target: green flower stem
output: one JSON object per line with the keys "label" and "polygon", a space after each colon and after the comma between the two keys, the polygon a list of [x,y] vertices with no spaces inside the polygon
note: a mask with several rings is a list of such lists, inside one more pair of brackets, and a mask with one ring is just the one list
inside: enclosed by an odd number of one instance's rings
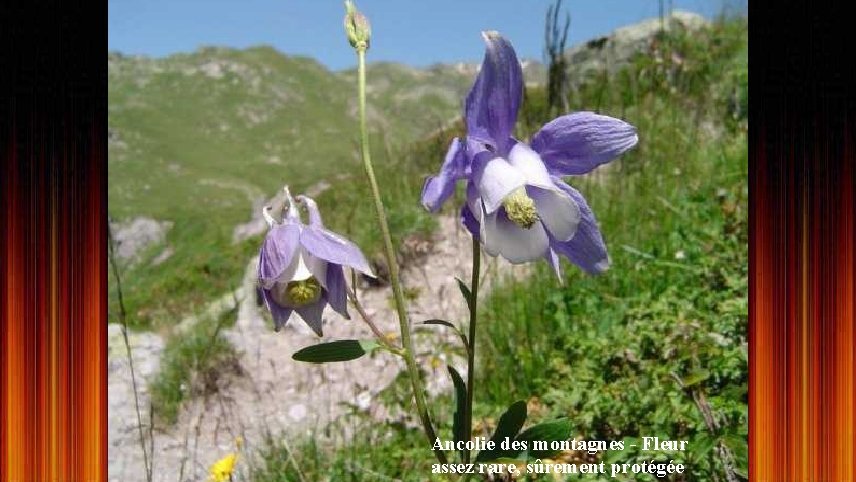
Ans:
{"label": "green flower stem", "polygon": [[[424,397],[424,390],[418,367],[415,360],[410,328],[407,317],[404,299],[399,278],[399,270],[390,234],[384,207],[374,173],[370,157],[369,138],[366,120],[366,86],[365,45],[358,45],[356,49],[358,58],[358,91],[360,126],[361,148],[364,166],[369,182],[383,239],[386,260],[389,267],[390,278],[400,326],[403,354],[410,377],[416,407],[429,443],[433,446],[437,438]],[[442,451],[434,450],[436,457],[442,463],[446,463],[446,456]]]}
{"label": "green flower stem", "polygon": [[[480,243],[477,239],[473,238],[472,243],[472,273],[470,290],[471,292],[471,299],[469,304],[470,310],[468,349],[467,393],[464,433],[468,440],[471,437],[472,429],[473,395],[474,391],[474,369],[475,355],[477,306],[481,257]],[[470,451],[464,451],[464,463],[468,463],[470,458]]]}
{"label": "green flower stem", "polygon": [[396,354],[400,355],[404,352],[388,340],[386,336],[382,333],[373,321],[357,298],[356,294],[353,290],[347,289],[347,295],[363,321],[368,325],[378,342],[380,344],[387,349]]}

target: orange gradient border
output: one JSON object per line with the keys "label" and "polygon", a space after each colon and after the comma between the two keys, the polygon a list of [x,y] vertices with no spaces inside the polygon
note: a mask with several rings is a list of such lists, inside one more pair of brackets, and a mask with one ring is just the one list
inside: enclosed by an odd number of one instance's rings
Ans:
{"label": "orange gradient border", "polygon": [[0,132],[4,170],[0,174],[0,357],[0,479],[12,481],[106,481],[106,275],[105,128],[91,99],[18,97],[9,108],[12,122]]}
{"label": "orange gradient border", "polygon": [[853,427],[856,414],[856,371],[854,324],[856,217],[856,150],[856,116],[845,99],[827,99],[810,106],[797,97],[762,103],[763,112],[751,138],[750,323],[750,480],[853,481],[856,476],[856,434]]}

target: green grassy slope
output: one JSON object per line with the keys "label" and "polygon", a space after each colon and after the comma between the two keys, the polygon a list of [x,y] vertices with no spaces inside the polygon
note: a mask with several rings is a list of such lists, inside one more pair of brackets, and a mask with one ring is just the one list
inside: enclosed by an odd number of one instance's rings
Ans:
{"label": "green grassy slope", "polygon": [[[286,182],[296,193],[323,180],[347,191],[362,172],[356,156],[356,105],[353,72],[336,73],[307,58],[285,56],[269,47],[245,49],[206,48],[157,60],[111,53],[108,59],[109,81],[109,212],[116,221],[145,216],[174,223],[166,242],[175,253],[163,263],[153,267],[148,261],[164,250],[163,246],[151,248],[136,265],[124,271],[123,287],[131,324],[138,326],[167,325],[238,282],[250,253],[257,249],[259,238],[232,245],[233,227],[250,220],[254,204],[275,194]],[[472,79],[452,69],[415,70],[392,64],[372,64],[369,86],[373,102],[369,114],[379,161],[395,159],[401,146],[441,126],[459,113],[459,99]],[[413,224],[404,222],[402,230]]]}
{"label": "green grassy slope", "polygon": [[[247,259],[261,241],[257,237],[236,245],[231,242],[234,226],[250,221],[255,204],[275,194],[286,183],[297,193],[324,181],[338,190],[362,189],[361,168],[357,155],[355,70],[332,72],[310,58],[283,55],[271,47],[260,46],[242,50],[214,47],[157,59],[108,54],[109,210],[117,222],[143,216],[174,223],[165,242],[174,252],[166,261],[153,267],[150,262],[166,249],[157,245],[142,254],[141,261],[123,270],[123,287],[130,323],[138,327],[166,326],[237,283]],[[406,145],[446,126],[459,116],[461,100],[470,86],[476,65],[436,65],[422,70],[384,62],[368,64],[369,123],[381,182],[390,185],[388,202],[411,198],[418,190],[399,182],[420,175],[403,160],[411,157]],[[393,211],[392,230],[397,239],[407,234],[431,231],[431,220],[416,210]],[[345,220],[341,212],[331,214],[333,225],[356,237],[367,252],[379,251],[379,241],[372,231]],[[539,63],[528,62],[526,78],[534,81],[544,76]],[[350,208],[349,201],[361,197],[339,192],[326,195]],[[112,300],[116,300],[115,282],[111,279]],[[111,317],[119,308],[111,303]]]}
{"label": "green grassy slope", "polygon": [[[200,212],[224,209],[227,216],[242,220],[248,214],[243,211],[233,214],[230,210],[247,208],[238,201],[258,192],[270,196],[284,181],[302,187],[357,165],[354,151],[355,85],[352,72],[333,73],[309,58],[287,57],[268,47],[258,47],[245,50],[206,48],[193,53],[154,59],[110,55],[109,63],[110,181],[111,212],[118,218],[145,214],[161,219]],[[422,71],[391,64],[372,64],[369,88],[375,102],[370,110],[371,126],[394,144],[410,141],[457,115],[460,98],[470,81],[467,76],[446,70]]]}

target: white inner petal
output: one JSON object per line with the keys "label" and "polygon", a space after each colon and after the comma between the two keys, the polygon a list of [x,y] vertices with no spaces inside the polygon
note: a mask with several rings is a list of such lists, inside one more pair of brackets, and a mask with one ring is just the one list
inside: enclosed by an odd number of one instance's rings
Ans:
{"label": "white inner petal", "polygon": [[504,159],[500,158],[494,158],[485,164],[484,171],[478,181],[479,193],[483,200],[486,211],[489,214],[495,212],[500,206],[505,197],[512,192],[525,184],[526,180],[523,174]]}
{"label": "white inner petal", "polygon": [[534,261],[542,257],[549,247],[549,240],[543,226],[539,223],[535,223],[530,229],[524,229],[507,219],[503,212],[495,212],[490,214],[484,214],[481,235],[487,253],[493,256],[501,255],[511,263],[518,264]]}
{"label": "white inner petal", "polygon": [[484,206],[479,206],[477,218],[480,220],[480,237],[486,252],[491,256],[497,256],[499,253],[499,248],[497,244],[494,240],[496,219],[498,213],[496,212],[489,215],[484,212]]}
{"label": "white inner petal", "polygon": [[313,274],[307,265],[306,259],[310,256],[302,246],[297,251],[293,257],[287,269],[284,270],[278,281],[286,283],[292,281],[301,281],[310,278]]}
{"label": "white inner petal", "polygon": [[303,260],[308,270],[319,282],[326,290],[327,284],[326,276],[328,263],[324,260],[309,254],[303,247],[301,251],[304,256]]}
{"label": "white inner petal", "polygon": [[522,142],[518,142],[510,151],[509,156],[508,163],[516,168],[525,178],[527,184],[553,190],[557,189],[551,179],[543,162],[538,153]]}
{"label": "white inner petal", "polygon": [[553,237],[559,241],[569,241],[574,235],[581,219],[581,213],[578,205],[569,195],[559,190],[543,189],[536,187],[531,187],[527,191],[534,201],[541,221]]}

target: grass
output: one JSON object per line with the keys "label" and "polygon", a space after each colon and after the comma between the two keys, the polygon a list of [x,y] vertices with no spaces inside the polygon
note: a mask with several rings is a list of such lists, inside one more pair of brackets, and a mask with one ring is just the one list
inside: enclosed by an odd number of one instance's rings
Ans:
{"label": "grass", "polygon": [[[722,473],[721,461],[715,456],[709,441],[725,441],[733,452],[744,454],[739,460],[742,471],[746,470],[747,298],[746,162],[745,137],[738,137],[725,144],[694,151],[680,171],[654,168],[614,181],[623,187],[591,185],[585,192],[602,225],[610,247],[612,268],[600,277],[587,277],[571,267],[561,290],[551,272],[542,268],[524,282],[511,282],[492,294],[485,307],[481,334],[480,383],[484,414],[489,416],[518,399],[538,398],[550,416],[568,416],[575,425],[575,434],[594,440],[633,439],[650,434],[691,441],[691,452],[677,456],[692,466],[693,480],[707,480],[713,472]],[[709,430],[693,397],[694,390],[706,397],[722,428]],[[640,461],[651,454],[625,452],[612,462]]]}
{"label": "grass", "polygon": [[[287,183],[296,194],[325,180],[337,189],[326,197],[346,211],[364,199],[350,188],[363,185],[357,154],[355,105],[356,86],[352,71],[331,72],[312,59],[282,55],[268,46],[245,49],[203,48],[191,53],[151,59],[110,54],[108,58],[109,200],[111,216],[119,221],[144,216],[174,223],[163,246],[156,246],[144,252],[139,263],[125,267],[123,277],[129,326],[139,329],[168,328],[238,282],[248,259],[256,252],[261,241],[259,236],[236,244],[231,240],[234,227],[251,219],[254,202],[271,197]],[[377,146],[387,146],[375,155],[377,162],[400,157],[402,146],[435,129],[458,112],[458,95],[470,81],[465,75],[445,70],[418,71],[386,64],[370,64],[369,95],[377,105],[369,112]],[[394,213],[391,228],[398,238],[431,229],[431,220],[414,209]],[[412,196],[415,188],[404,188],[398,168],[407,165],[401,159],[377,174],[387,187],[388,202],[397,203],[400,196]],[[371,232],[360,224],[350,228],[369,254],[379,246]],[[330,213],[328,223],[339,229],[348,227],[346,216]],[[155,267],[150,262],[169,245],[175,254]],[[107,309],[112,320],[119,311],[115,301]],[[417,89],[419,95],[404,95],[404,85]],[[111,300],[116,300],[115,284],[110,282]]]}
{"label": "grass", "polygon": [[[724,19],[698,35],[675,32],[661,38],[659,50],[639,59],[618,76],[589,79],[569,99],[574,110],[593,110],[626,119],[639,128],[640,145],[600,175],[568,180],[584,193],[598,218],[610,251],[612,268],[600,277],[589,277],[567,264],[563,286],[542,264],[524,281],[507,280],[481,305],[476,417],[489,429],[508,404],[524,398],[536,409],[529,424],[562,415],[571,419],[575,435],[590,440],[625,440],[628,445],[650,435],[691,441],[688,452],[666,455],[689,466],[687,474],[667,480],[709,480],[723,477],[723,451],[732,455],[737,475],[747,471],[747,233],[746,62],[746,19]],[[353,443],[335,447],[310,438],[295,446],[295,464],[286,465],[282,448],[273,441],[251,478],[263,481],[300,480],[291,466],[301,466],[303,480],[426,480],[432,458],[421,433],[394,425],[373,425],[358,432]],[[547,111],[543,90],[528,91],[517,134],[524,138],[553,116]],[[452,408],[447,396],[432,402],[440,433],[448,435]],[[598,457],[608,463],[652,460],[652,454],[629,450]],[[432,159],[412,162],[416,169],[430,161],[436,169],[443,152],[427,143],[413,150]],[[715,426],[708,426],[702,412],[710,412]]]}
{"label": "grass", "polygon": [[377,427],[360,432],[362,443],[349,445],[332,453],[325,439],[315,436],[309,438],[299,446],[299,452],[293,460],[288,455],[289,451],[282,441],[269,441],[268,448],[261,465],[253,469],[252,480],[259,482],[283,482],[301,480],[301,475],[304,480],[358,481],[367,480],[435,480],[426,475],[424,465],[424,435],[418,432],[397,428]]}
{"label": "grass", "polygon": [[155,378],[150,385],[153,413],[160,421],[168,425],[176,422],[182,402],[193,396],[207,396],[217,392],[219,379],[227,372],[236,370],[237,355],[233,347],[222,335],[222,330],[234,322],[235,314],[233,310],[215,319],[201,319],[189,328],[187,332],[173,335],[168,340],[161,359],[161,366]]}
{"label": "grass", "polygon": [[[515,400],[537,398],[547,417],[567,415],[574,424],[575,434],[591,440],[634,440],[649,435],[690,440],[690,451],[674,456],[692,467],[684,480],[708,480],[724,471],[716,446],[723,445],[734,455],[737,473],[746,473],[747,400],[748,236],[747,226],[748,172],[744,111],[732,99],[745,99],[745,23],[734,21],[715,25],[704,37],[679,35],[669,38],[661,58],[677,53],[683,61],[680,67],[656,62],[657,56],[641,57],[632,69],[613,80],[593,86],[577,99],[577,109],[596,99],[601,111],[625,118],[640,130],[640,145],[613,168],[605,182],[570,179],[584,193],[597,216],[610,250],[612,268],[600,277],[589,277],[569,266],[562,289],[544,266],[523,282],[510,282],[490,296],[483,314],[480,363],[482,414],[492,415]],[[611,453],[606,462],[636,462],[652,456],[631,450]],[[708,428],[702,415],[702,410],[711,409],[718,426]]]}

